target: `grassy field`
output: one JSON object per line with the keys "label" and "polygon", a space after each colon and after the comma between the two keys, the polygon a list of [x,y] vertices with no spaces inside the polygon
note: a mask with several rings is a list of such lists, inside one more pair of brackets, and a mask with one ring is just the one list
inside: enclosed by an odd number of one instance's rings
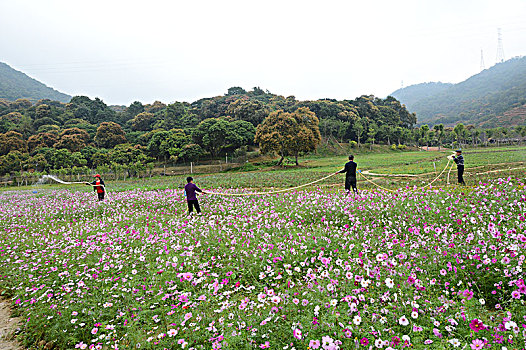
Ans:
{"label": "grassy field", "polygon": [[[468,177],[468,187],[447,186],[443,178],[437,187],[412,190],[434,176],[429,174],[420,178],[374,178],[378,183],[398,191],[388,192],[360,180],[361,195],[347,196],[342,194],[343,175],[334,176],[324,184],[279,194],[236,197],[204,195],[199,198],[205,214],[189,216],[181,189],[185,176],[165,177],[108,183],[108,199],[101,203],[87,186],[44,185],[0,192],[0,290],[24,321],[16,338],[31,349],[364,349],[376,348],[393,349],[501,348],[518,349],[526,347],[526,290],[524,268],[526,245],[526,169],[487,172],[497,168],[526,166],[520,164],[494,165],[503,162],[524,162],[523,149],[479,150],[465,153],[468,172],[486,174]],[[234,193],[273,188],[285,188],[312,181],[341,168],[346,158],[308,157],[300,168],[262,168],[257,171],[194,175],[201,188]],[[449,153],[416,151],[358,155],[359,168],[381,173],[423,173],[434,170],[428,165]]]}
{"label": "grassy field", "polygon": [[[251,171],[232,171],[210,174],[192,174],[198,184],[204,188],[217,189],[233,189],[237,188],[262,189],[274,188],[278,189],[296,186],[316,180],[341,169],[347,161],[346,156],[331,157],[309,156],[302,159],[300,167],[274,167],[262,165]],[[453,153],[449,151],[393,151],[369,153],[363,150],[355,156],[359,169],[376,174],[406,174],[423,175],[416,178],[403,178],[366,176],[382,186],[392,189],[408,186],[422,186],[434,179],[444,168],[448,162],[446,157]],[[526,147],[497,147],[468,150],[464,153],[466,168],[465,178],[469,185],[497,177],[509,176],[522,176],[524,169],[514,169],[526,166]],[[134,189],[149,190],[183,188],[187,174],[182,175],[137,179],[129,179],[125,181],[109,181],[107,191],[116,192]],[[40,186],[29,186],[17,188],[17,190],[46,191],[53,189],[66,189],[74,191],[86,191],[88,187],[81,185],[60,185],[53,182]],[[337,175],[318,185],[333,187],[343,183],[343,175]],[[434,185],[447,186],[447,170]],[[359,176],[360,188],[371,189],[375,187]],[[450,183],[456,183],[456,167],[453,166],[450,175]],[[13,187],[0,188],[0,191],[12,191]],[[481,173],[498,170],[494,173],[480,174]]]}

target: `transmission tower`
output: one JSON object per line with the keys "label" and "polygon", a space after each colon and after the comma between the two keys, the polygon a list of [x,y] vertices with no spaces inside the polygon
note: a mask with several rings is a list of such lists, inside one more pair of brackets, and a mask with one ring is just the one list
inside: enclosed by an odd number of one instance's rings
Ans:
{"label": "transmission tower", "polygon": [[498,38],[497,55],[496,59],[497,63],[504,62],[505,59],[504,54],[503,45],[502,43],[501,28],[498,28]]}
{"label": "transmission tower", "polygon": [[485,68],[484,59],[483,55],[483,51],[481,48],[481,54],[480,69],[482,72]]}

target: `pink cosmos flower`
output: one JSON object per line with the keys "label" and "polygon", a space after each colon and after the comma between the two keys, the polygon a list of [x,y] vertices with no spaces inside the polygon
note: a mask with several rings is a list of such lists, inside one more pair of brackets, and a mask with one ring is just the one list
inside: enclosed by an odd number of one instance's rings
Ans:
{"label": "pink cosmos flower", "polygon": [[474,339],[476,340],[473,340],[472,344],[470,344],[472,350],[482,349],[484,346],[484,341],[483,341],[479,339]]}
{"label": "pink cosmos flower", "polygon": [[297,329],[294,329],[293,334],[293,336],[297,339],[302,339],[302,334],[301,330]]}
{"label": "pink cosmos flower", "polygon": [[473,319],[470,323],[469,325],[472,330],[476,332],[486,329],[486,328],[483,323],[483,322],[477,319]]}
{"label": "pink cosmos flower", "polygon": [[463,294],[466,298],[467,300],[471,300],[473,296],[473,292],[468,290],[465,290],[463,293]]}
{"label": "pink cosmos flower", "polygon": [[309,345],[310,348],[313,349],[318,349],[320,346],[320,341],[318,340],[310,340]]}

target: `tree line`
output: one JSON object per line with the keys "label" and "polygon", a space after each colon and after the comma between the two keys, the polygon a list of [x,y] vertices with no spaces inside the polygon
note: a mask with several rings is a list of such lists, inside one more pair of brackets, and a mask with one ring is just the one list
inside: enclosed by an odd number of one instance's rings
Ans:
{"label": "tree line", "polygon": [[[409,143],[428,144],[448,142],[451,134],[447,128],[437,131],[425,127],[415,128],[416,115],[410,112],[392,96],[383,99],[372,96],[362,96],[352,100],[321,99],[314,101],[299,101],[293,96],[284,97],[256,87],[249,91],[233,86],[225,95],[201,99],[192,103],[180,102],[165,104],[158,101],[147,105],[137,101],[127,106],[108,106],[101,99],[75,95],[68,104],[50,100],[41,100],[35,103],[22,99],[14,101],[0,100],[0,175],[26,171],[52,172],[61,169],[85,169],[103,166],[118,171],[124,167],[133,174],[166,162],[177,163],[217,158],[229,154],[242,154],[251,148],[279,155],[281,160],[289,156],[295,157],[315,150],[322,137],[335,138],[342,142],[354,142],[358,146],[364,143],[405,144]],[[459,137],[464,141],[470,128]]]}

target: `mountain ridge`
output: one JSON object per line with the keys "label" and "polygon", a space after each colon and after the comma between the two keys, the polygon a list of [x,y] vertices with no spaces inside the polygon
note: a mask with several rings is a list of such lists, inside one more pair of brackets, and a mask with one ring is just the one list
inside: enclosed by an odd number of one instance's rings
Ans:
{"label": "mountain ridge", "polygon": [[13,68],[6,63],[0,62],[0,99],[5,99],[11,101],[19,99],[27,99],[33,102],[43,99],[48,99],[63,102],[70,102],[71,96],[58,91],[29,76],[24,73]]}
{"label": "mountain ridge", "polygon": [[[526,105],[526,57],[516,57],[496,65],[470,77],[464,81],[457,84],[452,84],[433,91],[428,87],[441,83],[428,83],[412,85],[406,88],[395,91],[391,95],[406,105],[410,111],[417,113],[418,124],[436,124],[440,123],[451,125],[461,122],[478,126],[493,127],[522,125],[526,124],[526,116],[522,113],[516,114],[514,118],[505,118],[504,116],[507,111]],[[505,126],[500,124],[506,122]]]}

